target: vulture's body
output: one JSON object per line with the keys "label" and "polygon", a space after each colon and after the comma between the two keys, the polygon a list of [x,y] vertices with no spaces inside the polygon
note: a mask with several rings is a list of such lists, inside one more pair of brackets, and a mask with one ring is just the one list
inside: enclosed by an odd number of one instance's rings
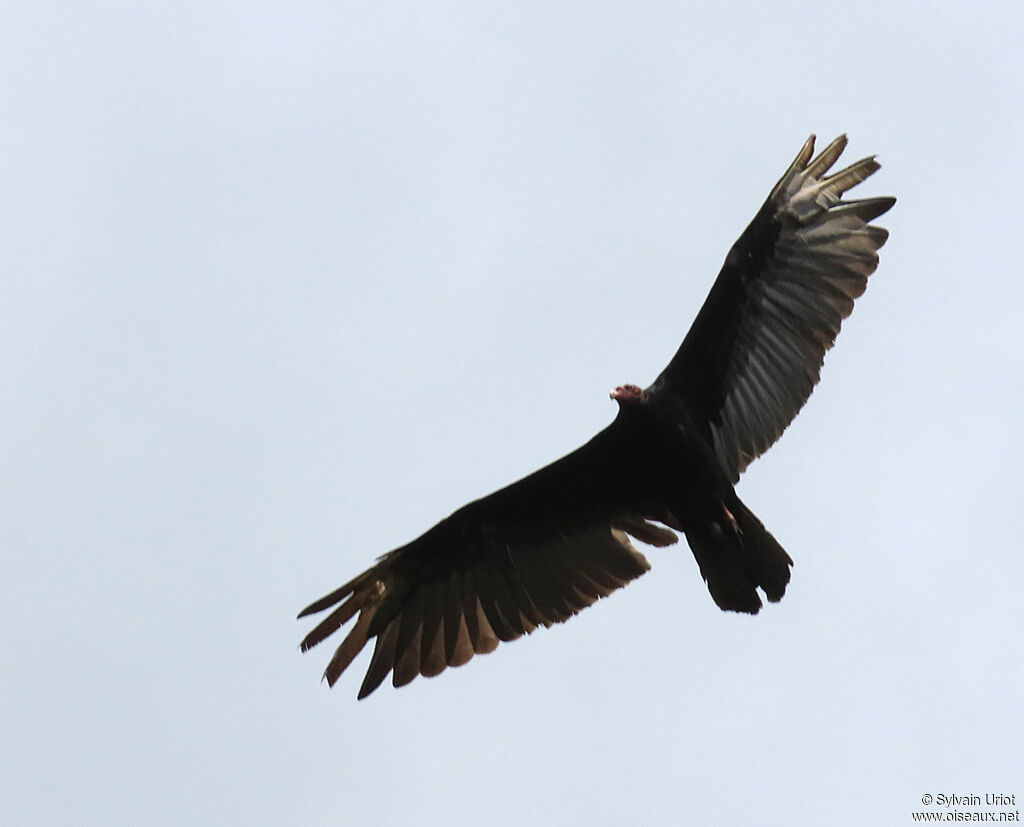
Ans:
{"label": "vulture's body", "polygon": [[777,439],[811,394],[826,353],[874,269],[888,232],[869,223],[893,205],[892,197],[842,201],[842,194],[875,172],[879,165],[868,157],[831,176],[826,175],[847,143],[840,137],[812,161],[813,135],[733,248],[694,323],[672,361],[648,389],[624,384],[610,394],[620,405],[615,420],[582,447],[514,484],[462,507],[412,542],[381,557],[375,566],[304,610],[300,617],[336,607],[301,643],[305,651],[357,618],[324,673],[331,686],[369,640],[375,639],[374,652],[358,697],[369,695],[391,671],[397,687],[419,675],[432,676],[536,628],[562,621],[650,569],[646,558],[634,548],[628,536],[657,547],[672,544],[683,531],[715,602],[723,609],[755,613],[762,607],[759,589],[771,602],[782,598],[790,576],[791,558],[738,497],[733,487],[746,466]]}

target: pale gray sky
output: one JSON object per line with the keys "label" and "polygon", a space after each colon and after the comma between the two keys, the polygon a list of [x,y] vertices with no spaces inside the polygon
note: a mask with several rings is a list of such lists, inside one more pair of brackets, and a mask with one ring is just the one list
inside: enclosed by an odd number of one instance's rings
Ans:
{"label": "pale gray sky", "polygon": [[[718,4],[688,11],[681,3],[300,4],[5,4],[0,14],[0,155],[5,301],[0,302],[4,545],[0,799],[10,824],[520,824],[908,824],[924,793],[1024,793],[1021,425],[1024,403],[1020,190],[1024,180],[1024,14],[1019,3]],[[786,598],[754,618],[717,611],[685,546],[649,551],[654,571],[572,621],[428,681],[354,701],[366,655],[332,692],[318,681],[330,648],[299,655],[297,611],[451,511],[578,446],[614,416],[609,387],[652,380],[679,344],[730,246],[811,131],[823,142],[847,131],[849,161],[877,152],[884,168],[857,193],[898,196],[881,265],[831,354],[811,402],[777,446],[749,470],[738,490],[797,561]]]}

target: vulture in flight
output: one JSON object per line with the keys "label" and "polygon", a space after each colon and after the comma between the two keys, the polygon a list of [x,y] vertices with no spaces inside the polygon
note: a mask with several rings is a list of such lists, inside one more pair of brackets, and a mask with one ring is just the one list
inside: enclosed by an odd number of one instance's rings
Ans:
{"label": "vulture in flight", "polygon": [[842,195],[880,169],[872,156],[829,174],[848,141],[841,135],[815,158],[812,134],[733,247],[685,339],[663,372],[645,389],[628,383],[610,391],[619,408],[613,422],[577,450],[499,491],[465,505],[409,543],[380,557],[375,565],[302,611],[299,618],[331,610],[300,644],[305,652],[356,618],[324,672],[331,687],[371,638],[374,651],[357,697],[366,698],[391,672],[393,685],[400,688],[419,675],[434,676],[538,628],[562,622],[646,572],[651,567],[629,538],[654,546],[668,546],[683,532],[713,599],[721,609],[755,614],[766,600],[780,601],[790,578],[791,557],[735,493],[740,473],[777,440],[808,398],[819,377],[824,357],[875,268],[888,231],[870,223],[894,206],[892,196],[844,200]]}

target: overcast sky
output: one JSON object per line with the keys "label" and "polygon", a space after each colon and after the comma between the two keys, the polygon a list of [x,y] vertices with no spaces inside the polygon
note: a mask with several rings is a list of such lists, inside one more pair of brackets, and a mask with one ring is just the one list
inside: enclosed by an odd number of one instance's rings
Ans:
{"label": "overcast sky", "polygon": [[[789,4],[576,3],[414,4],[6,3],[0,12],[1,389],[3,555],[0,800],[10,824],[909,824],[924,794],[1024,794],[1022,482],[1024,399],[1020,191],[1024,181],[1024,15],[1018,2]],[[780,443],[744,475],[738,491],[797,561],[785,600],[750,618],[715,608],[686,545],[647,550],[653,571],[575,619],[432,679],[355,702],[366,653],[331,691],[319,681],[330,647],[300,655],[298,610],[461,506],[578,446],[615,415],[608,388],[653,379],[677,348],[730,246],[810,133],[851,135],[845,161],[876,153],[884,166],[857,194],[898,196],[880,266],[826,362],[821,386]]]}

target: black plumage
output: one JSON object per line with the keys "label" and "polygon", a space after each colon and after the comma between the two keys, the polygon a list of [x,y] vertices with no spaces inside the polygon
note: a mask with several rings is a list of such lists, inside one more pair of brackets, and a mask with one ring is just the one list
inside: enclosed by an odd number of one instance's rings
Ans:
{"label": "black plumage", "polygon": [[755,613],[763,606],[759,591],[772,603],[783,598],[793,560],[735,493],[734,486],[745,467],[775,442],[806,401],[817,382],[824,357],[874,269],[888,232],[869,223],[896,203],[888,197],[843,201],[842,195],[880,168],[872,157],[827,175],[847,143],[843,135],[812,160],[814,136],[810,138],[731,251],[692,327],[667,367],[647,389],[624,384],[610,394],[620,405],[615,420],[582,447],[525,478],[461,508],[410,543],[382,556],[373,567],[305,609],[299,617],[333,609],[301,642],[305,652],[357,617],[324,673],[331,686],[371,638],[376,645],[358,697],[366,697],[392,672],[395,687],[458,665],[543,626],[561,622],[647,571],[651,566],[629,539],[664,547],[684,533],[714,600],[721,609]]}

